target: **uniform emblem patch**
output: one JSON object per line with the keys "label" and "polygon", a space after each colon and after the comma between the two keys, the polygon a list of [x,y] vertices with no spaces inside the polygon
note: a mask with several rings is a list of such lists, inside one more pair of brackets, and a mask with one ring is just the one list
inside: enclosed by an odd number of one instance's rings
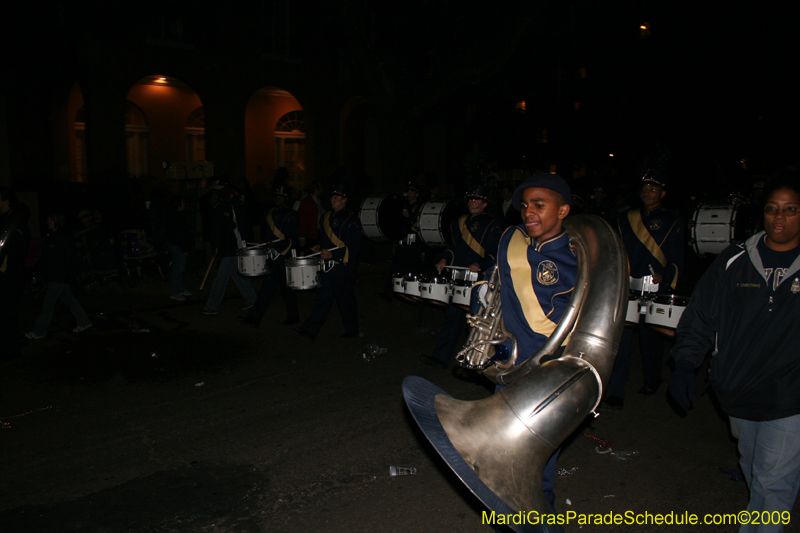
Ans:
{"label": "uniform emblem patch", "polygon": [[470,232],[474,233],[478,232],[479,228],[479,223],[476,221],[471,224],[469,230],[470,228]]}
{"label": "uniform emblem patch", "polygon": [[537,280],[543,285],[547,286],[555,284],[559,279],[559,274],[558,269],[555,263],[549,260],[545,260],[538,265],[537,272]]}
{"label": "uniform emblem patch", "polygon": [[662,223],[660,219],[653,219],[649,224],[649,229],[653,231],[656,231],[662,228]]}
{"label": "uniform emblem patch", "polygon": [[791,291],[793,294],[797,294],[800,290],[800,279],[797,278],[796,277],[791,286]]}

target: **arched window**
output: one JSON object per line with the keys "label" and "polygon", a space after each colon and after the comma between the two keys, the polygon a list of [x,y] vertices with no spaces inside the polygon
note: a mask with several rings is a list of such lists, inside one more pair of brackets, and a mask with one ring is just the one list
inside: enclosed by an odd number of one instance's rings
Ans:
{"label": "arched window", "polygon": [[275,133],[276,149],[276,167],[287,167],[291,177],[304,183],[305,163],[305,125],[304,114],[301,109],[284,114],[277,122]]}
{"label": "arched window", "polygon": [[186,121],[185,132],[187,147],[187,162],[197,162],[206,160],[205,154],[204,127],[204,110],[202,105],[190,113]]}
{"label": "arched window", "polygon": [[127,165],[127,169],[130,176],[136,177],[145,176],[148,172],[148,149],[148,139],[149,131],[146,118],[143,111],[130,101],[126,101],[126,123],[125,127],[126,135]]}

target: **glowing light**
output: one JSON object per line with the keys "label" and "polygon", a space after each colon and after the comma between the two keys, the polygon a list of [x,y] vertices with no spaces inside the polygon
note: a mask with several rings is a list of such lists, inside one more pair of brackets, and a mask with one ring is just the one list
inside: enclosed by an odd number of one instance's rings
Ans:
{"label": "glowing light", "polygon": [[614,157],[614,155],[615,154],[611,153],[610,152],[609,157]]}

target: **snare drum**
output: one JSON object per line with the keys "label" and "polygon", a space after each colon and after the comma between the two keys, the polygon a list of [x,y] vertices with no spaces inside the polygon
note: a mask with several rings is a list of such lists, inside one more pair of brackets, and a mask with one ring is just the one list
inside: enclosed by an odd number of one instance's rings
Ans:
{"label": "snare drum", "polygon": [[436,276],[427,278],[424,283],[420,283],[420,289],[421,297],[427,302],[438,307],[445,307],[449,305],[452,297],[450,280],[444,276]]}
{"label": "snare drum", "polygon": [[645,319],[645,324],[659,332],[669,336],[675,336],[675,330],[681,317],[689,302],[689,298],[681,296],[666,294],[662,294],[655,297],[648,305],[648,309]]}
{"label": "snare drum", "polygon": [[461,215],[465,211],[465,207],[461,203],[442,201],[426,201],[421,207],[418,213],[416,223],[419,230],[419,235],[422,241],[429,246],[436,247],[441,247],[446,246],[452,243],[452,238],[451,223]]}
{"label": "snare drum", "polygon": [[401,196],[394,193],[380,196],[365,198],[361,204],[358,215],[362,225],[362,232],[367,238],[376,242],[397,241],[403,238],[407,231],[408,225],[402,215],[402,211],[406,205],[406,200]]}
{"label": "snare drum", "polygon": [[638,325],[640,318],[640,307],[641,303],[638,294],[632,292],[629,294],[629,298],[626,316],[626,325]]}
{"label": "snare drum", "polygon": [[451,288],[452,300],[451,298],[452,304],[456,305],[468,311],[470,310],[472,286],[477,282],[463,279],[453,281]]}
{"label": "snare drum", "polygon": [[730,244],[738,240],[742,240],[747,237],[752,228],[749,227],[749,218],[746,207],[742,204],[732,205],[710,205],[700,204],[693,214],[691,226],[691,239],[693,247],[696,253],[701,256],[707,254],[719,254]]}
{"label": "snare drum", "polygon": [[405,275],[403,282],[404,296],[407,300],[416,301],[421,301],[420,282],[423,281],[427,281],[423,276],[413,273],[409,273]]}
{"label": "snare drum", "polygon": [[289,288],[296,290],[305,290],[315,288],[320,285],[320,278],[322,266],[322,259],[317,255],[316,257],[296,258],[286,258],[286,283]]}
{"label": "snare drum", "polygon": [[264,247],[248,247],[237,249],[238,267],[238,271],[241,276],[250,277],[262,276],[271,272],[267,264],[270,254],[269,249]]}
{"label": "snare drum", "polygon": [[393,292],[400,297],[404,297],[404,289],[403,285],[404,277],[402,274],[392,274],[392,282]]}

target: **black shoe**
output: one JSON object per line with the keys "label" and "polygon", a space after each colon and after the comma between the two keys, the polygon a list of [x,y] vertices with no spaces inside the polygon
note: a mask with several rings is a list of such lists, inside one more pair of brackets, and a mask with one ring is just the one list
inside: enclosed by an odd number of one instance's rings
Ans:
{"label": "black shoe", "polygon": [[299,318],[288,318],[281,323],[281,324],[285,326],[288,326],[293,325],[299,323]]}
{"label": "black shoe", "polygon": [[251,317],[247,316],[241,317],[242,316],[238,317],[240,321],[244,324],[252,327],[258,329],[260,324],[259,321]]}
{"label": "black shoe", "polygon": [[315,340],[316,336],[313,334],[302,328],[300,328],[295,331],[301,336],[301,337],[313,343]]}
{"label": "black shoe", "polygon": [[354,331],[356,332],[351,332],[342,334],[340,337],[341,338],[352,338],[360,336],[358,331]]}
{"label": "black shoe", "polygon": [[642,386],[638,392],[639,395],[652,395],[656,393],[660,384],[657,384],[653,386],[646,384]]}
{"label": "black shoe", "polygon": [[431,356],[427,355],[422,355],[420,358],[422,362],[426,363],[428,365],[442,369],[446,369],[447,365],[443,363],[439,360]]}
{"label": "black shoe", "polygon": [[624,407],[624,399],[618,397],[612,396],[608,396],[603,399],[601,403],[601,407],[607,408],[613,410],[622,410]]}

